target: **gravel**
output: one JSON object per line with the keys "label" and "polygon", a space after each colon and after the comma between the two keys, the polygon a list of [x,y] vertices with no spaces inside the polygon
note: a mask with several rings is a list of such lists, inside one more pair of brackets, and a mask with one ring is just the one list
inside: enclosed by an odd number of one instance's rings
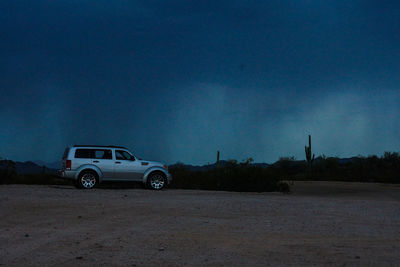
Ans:
{"label": "gravel", "polygon": [[8,266],[42,265],[47,266],[65,265],[70,266],[104,265],[137,266],[172,266],[195,265],[230,266],[286,266],[290,265],[303,266],[319,265],[338,266],[400,266],[400,189],[399,185],[326,182],[295,182],[291,194],[271,193],[246,193],[167,189],[162,191],[154,191],[139,189],[97,189],[86,191],[67,186],[0,185],[0,264]]}

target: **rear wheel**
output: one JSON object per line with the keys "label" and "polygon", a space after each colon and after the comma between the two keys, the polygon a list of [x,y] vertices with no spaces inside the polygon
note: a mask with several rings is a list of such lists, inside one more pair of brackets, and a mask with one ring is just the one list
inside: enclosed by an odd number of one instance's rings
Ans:
{"label": "rear wheel", "polygon": [[147,187],[154,190],[160,190],[164,188],[166,184],[166,180],[164,175],[160,172],[155,172],[150,174],[147,180]]}
{"label": "rear wheel", "polygon": [[85,189],[91,189],[95,187],[97,183],[98,179],[98,177],[96,173],[92,171],[83,171],[79,176],[78,180],[77,181],[78,187]]}

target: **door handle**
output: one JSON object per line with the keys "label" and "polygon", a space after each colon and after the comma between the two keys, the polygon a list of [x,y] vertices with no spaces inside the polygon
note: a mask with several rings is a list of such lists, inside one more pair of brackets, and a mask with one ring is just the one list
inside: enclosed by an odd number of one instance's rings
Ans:
{"label": "door handle", "polygon": [[117,161],[116,160],[115,164],[121,164],[121,162]]}
{"label": "door handle", "polygon": [[92,162],[94,163],[98,163],[100,162],[96,160],[94,161]]}

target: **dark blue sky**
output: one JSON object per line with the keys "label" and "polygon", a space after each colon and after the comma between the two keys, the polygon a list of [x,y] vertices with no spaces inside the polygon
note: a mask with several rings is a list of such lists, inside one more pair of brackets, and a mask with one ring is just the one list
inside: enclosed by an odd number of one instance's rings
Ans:
{"label": "dark blue sky", "polygon": [[217,149],[224,159],[234,158],[239,160],[252,157],[258,162],[272,162],[283,156],[293,156],[302,160],[308,133],[312,135],[315,154],[345,157],[360,154],[367,155],[400,150],[400,1],[333,0],[329,1],[130,1],[0,1],[0,156],[16,160],[59,160],[66,145],[88,143],[125,145],[140,157],[173,163],[177,161],[199,164],[215,161]]}

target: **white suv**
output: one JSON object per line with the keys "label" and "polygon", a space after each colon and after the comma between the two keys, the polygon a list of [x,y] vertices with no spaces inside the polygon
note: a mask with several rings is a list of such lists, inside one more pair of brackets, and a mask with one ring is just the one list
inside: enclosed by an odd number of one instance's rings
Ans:
{"label": "white suv", "polygon": [[97,184],[103,181],[141,181],[149,188],[159,190],[163,188],[171,182],[172,178],[168,171],[167,165],[157,162],[142,160],[135,157],[126,147],[114,146],[75,145],[74,145],[65,149],[62,161],[62,168],[59,172],[62,178],[71,179],[75,181],[77,187],[87,189],[91,189]]}

